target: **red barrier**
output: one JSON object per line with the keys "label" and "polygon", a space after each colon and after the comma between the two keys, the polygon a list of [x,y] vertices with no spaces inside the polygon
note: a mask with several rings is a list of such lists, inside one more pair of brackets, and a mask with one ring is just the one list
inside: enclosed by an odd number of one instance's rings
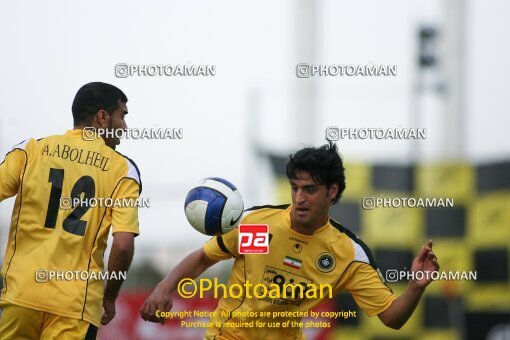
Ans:
{"label": "red barrier", "polygon": [[[169,339],[188,340],[195,340],[202,339],[205,329],[203,328],[181,328],[180,324],[181,320],[177,318],[167,320],[164,325],[147,322],[141,319],[139,311],[141,306],[150,293],[146,292],[127,292],[120,295],[117,301],[116,308],[116,315],[109,325],[101,327],[98,334],[100,340],[120,339],[129,340],[165,340]],[[176,296],[173,301],[174,303],[172,311],[211,311],[215,309],[217,304],[217,300],[213,298],[191,299],[183,299]],[[310,328],[305,330],[307,340],[326,340],[333,328]],[[334,310],[334,305],[332,301],[327,301],[313,310],[316,311],[323,311]],[[206,322],[208,318],[199,318],[193,317],[188,320]],[[320,318],[313,321],[323,321],[327,322],[332,320]],[[309,321],[312,319],[303,319],[303,322]]]}

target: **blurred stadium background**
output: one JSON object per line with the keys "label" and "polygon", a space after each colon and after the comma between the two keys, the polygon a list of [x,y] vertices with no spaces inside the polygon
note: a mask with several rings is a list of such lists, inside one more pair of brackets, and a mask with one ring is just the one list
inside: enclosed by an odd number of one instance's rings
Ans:
{"label": "blurred stadium background", "polygon": [[[184,128],[184,139],[168,141],[123,141],[118,150],[136,160],[142,174],[143,196],[151,198],[151,207],[140,211],[141,234],[137,239],[135,259],[119,301],[116,320],[100,330],[100,339],[201,339],[203,329],[182,329],[174,320],[163,326],[146,323],[138,317],[138,308],[156,283],[187,253],[201,246],[208,238],[195,232],[187,223],[183,212],[184,195],[201,177],[218,176],[232,180],[242,192],[246,206],[289,203],[288,187],[283,172],[287,155],[306,145],[322,145],[328,125],[349,128],[427,128],[427,140],[341,140],[337,142],[346,163],[347,189],[339,205],[334,207],[331,214],[370,246],[382,271],[407,268],[422,244],[431,237],[443,271],[477,270],[477,281],[431,283],[411,320],[399,332],[385,328],[377,318],[367,318],[346,294],[319,307],[325,310],[358,310],[359,317],[338,321],[332,329],[307,329],[308,339],[493,339],[510,339],[510,139],[506,136],[510,122],[507,102],[510,49],[507,36],[510,4],[504,0],[476,1],[446,0],[424,1],[262,1],[243,3],[224,1],[179,1],[45,2],[0,2],[0,94],[0,152],[2,156],[22,139],[61,133],[72,127],[70,106],[76,90],[86,82],[98,80],[113,83],[125,91],[129,99],[129,127]],[[215,64],[217,72],[215,77],[144,77],[114,78],[115,63],[133,64]],[[324,64],[397,64],[397,77],[296,77],[297,63]],[[362,210],[362,196],[454,197],[456,207],[445,209],[402,208]],[[0,203],[0,244],[4,252],[13,199]],[[214,309],[214,299],[175,300],[174,310]],[[217,265],[204,275],[227,279],[231,262]],[[406,283],[389,284],[398,295],[405,289]]]}

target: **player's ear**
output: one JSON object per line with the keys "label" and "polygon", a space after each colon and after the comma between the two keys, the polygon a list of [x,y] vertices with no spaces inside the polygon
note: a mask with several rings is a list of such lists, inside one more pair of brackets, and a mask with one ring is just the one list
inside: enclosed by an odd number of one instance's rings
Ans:
{"label": "player's ear", "polygon": [[108,124],[110,117],[107,111],[106,111],[102,109],[96,113],[96,116],[95,116],[100,127],[105,128],[109,125]]}
{"label": "player's ear", "polygon": [[339,185],[338,183],[334,183],[329,187],[328,196],[330,200],[331,200],[335,198],[338,193],[339,189]]}

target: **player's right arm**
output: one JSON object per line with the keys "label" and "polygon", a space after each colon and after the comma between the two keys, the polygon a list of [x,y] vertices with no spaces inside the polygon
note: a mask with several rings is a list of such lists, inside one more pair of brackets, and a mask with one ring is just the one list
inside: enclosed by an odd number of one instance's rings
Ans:
{"label": "player's right arm", "polygon": [[239,256],[237,251],[238,233],[237,227],[226,234],[213,237],[201,248],[195,251],[182,260],[157,286],[141,307],[140,313],[142,318],[147,321],[158,322],[163,322],[166,320],[156,317],[156,311],[164,312],[172,310],[172,301],[171,294],[176,290],[177,286],[181,280],[187,278],[194,279],[204,272],[208,268],[219,261]]}
{"label": "player's right arm", "polygon": [[[417,306],[426,287],[432,282],[432,278],[426,277],[419,280],[413,279],[409,281],[406,291],[401,295],[383,312],[378,315],[381,321],[387,326],[394,329],[399,329],[406,323],[413,313]],[[437,272],[439,269],[439,264],[436,256],[432,250],[433,241],[429,240],[426,245],[423,246],[418,256],[412,261],[411,270],[413,273],[418,272]]]}
{"label": "player's right arm", "polygon": [[171,295],[176,289],[178,284],[182,279],[187,278],[195,279],[207,269],[219,261],[211,259],[207,256],[203,248],[200,248],[187,256],[158,284],[154,290],[141,307],[140,313],[142,318],[147,321],[156,322],[164,322],[164,320],[156,317],[156,311],[170,311],[172,307],[172,299]]}
{"label": "player's right arm", "polygon": [[26,154],[24,150],[19,149],[15,149],[7,154],[4,161],[0,165],[0,201],[13,196],[18,192],[20,186],[21,180],[21,176],[26,163]]}

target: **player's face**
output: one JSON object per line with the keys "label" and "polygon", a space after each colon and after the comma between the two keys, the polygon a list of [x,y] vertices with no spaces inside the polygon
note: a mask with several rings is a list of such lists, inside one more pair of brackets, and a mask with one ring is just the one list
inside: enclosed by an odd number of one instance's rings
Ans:
{"label": "player's face", "polygon": [[317,184],[313,179],[308,172],[302,171],[298,171],[295,178],[290,180],[292,200],[293,204],[291,212],[291,218],[293,226],[297,227],[300,232],[305,230],[311,233],[315,230],[325,225],[329,217],[329,210],[332,200],[336,195],[338,191],[338,184],[333,184],[329,189],[324,185]]}
{"label": "player's face", "polygon": [[[107,124],[108,130],[112,131],[123,130],[127,129],[127,125],[125,121],[125,117],[128,112],[127,108],[126,103],[122,103],[119,99],[117,109],[109,113],[109,119]],[[114,149],[120,144],[120,139],[116,137],[121,134],[114,134],[114,136],[110,138],[105,138],[105,143],[109,146]]]}

